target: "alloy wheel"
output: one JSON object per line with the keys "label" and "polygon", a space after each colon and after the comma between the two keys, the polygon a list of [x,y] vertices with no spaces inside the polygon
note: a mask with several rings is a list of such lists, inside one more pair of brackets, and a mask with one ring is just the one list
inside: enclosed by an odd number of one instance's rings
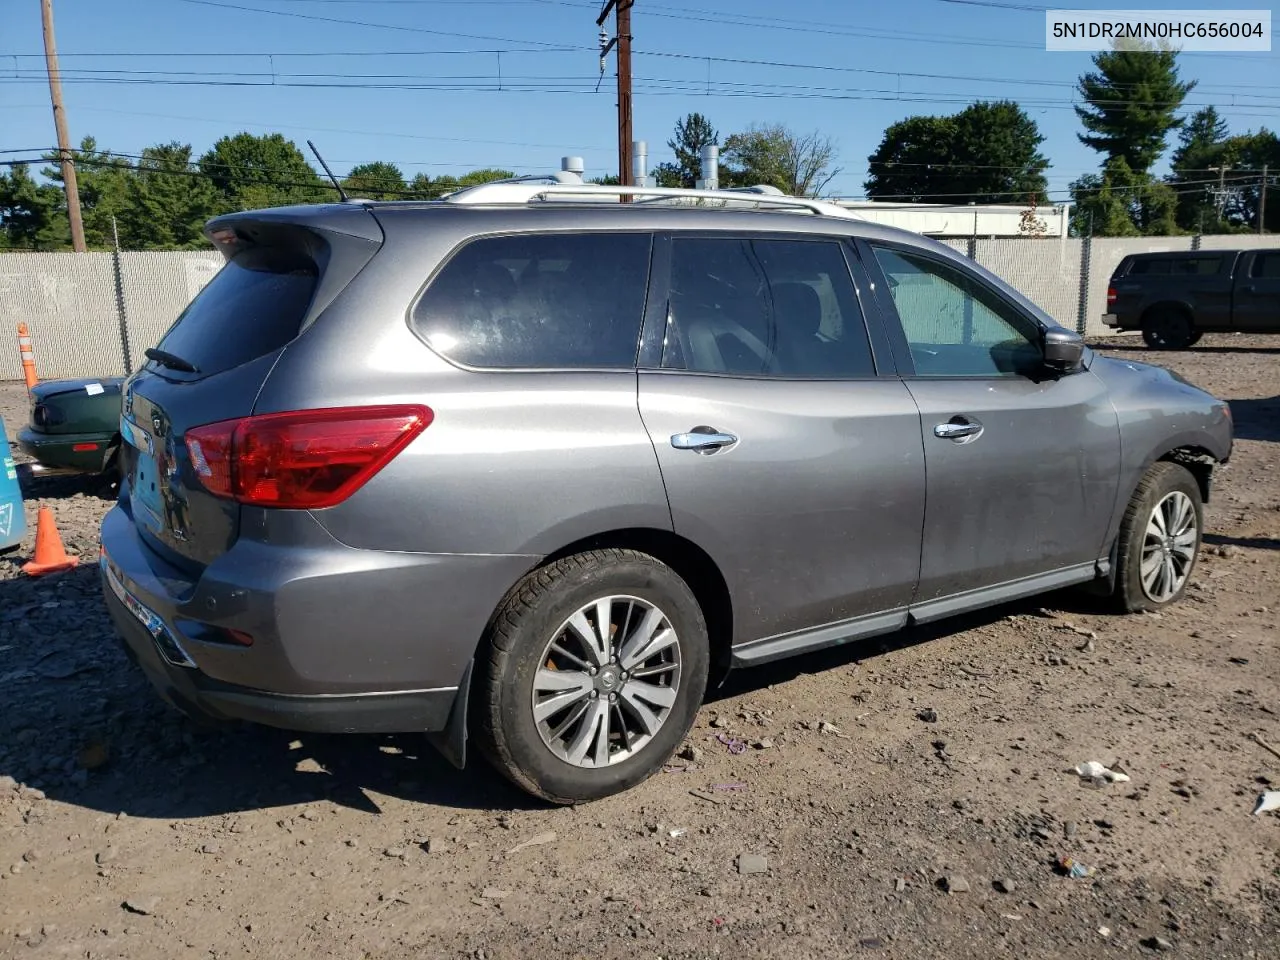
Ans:
{"label": "alloy wheel", "polygon": [[1143,593],[1154,603],[1164,603],[1180,591],[1185,584],[1196,555],[1198,533],[1194,506],[1189,496],[1181,491],[1175,491],[1168,494],[1157,503],[1150,514],[1144,536],[1140,565],[1140,576]]}
{"label": "alloy wheel", "polygon": [[545,646],[533,681],[532,710],[541,741],[558,758],[577,767],[598,768],[624,761],[639,752],[664,725],[676,700],[681,676],[681,643],[667,614],[651,602],[634,596],[606,596],[581,607],[562,624]]}

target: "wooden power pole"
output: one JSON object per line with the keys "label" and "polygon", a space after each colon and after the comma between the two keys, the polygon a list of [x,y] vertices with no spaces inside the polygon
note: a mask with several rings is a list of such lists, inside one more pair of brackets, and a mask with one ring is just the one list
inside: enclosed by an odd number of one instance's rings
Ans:
{"label": "wooden power pole", "polygon": [[72,243],[75,252],[85,252],[86,248],[76,173],[70,144],[62,95],[53,22],[52,0],[41,0],[45,54],[60,161],[67,201]]}
{"label": "wooden power pole", "polygon": [[1266,196],[1268,184],[1268,165],[1264,163],[1262,169],[1260,184],[1259,199],[1258,227],[1257,231],[1259,235],[1263,234],[1265,230]]}
{"label": "wooden power pole", "polygon": [[607,0],[596,22],[601,27],[611,12],[615,14],[615,38],[602,48],[602,58],[614,44],[617,49],[617,91],[619,184],[624,185],[634,185],[632,166],[633,160],[632,83],[631,60],[631,8],[635,0]]}

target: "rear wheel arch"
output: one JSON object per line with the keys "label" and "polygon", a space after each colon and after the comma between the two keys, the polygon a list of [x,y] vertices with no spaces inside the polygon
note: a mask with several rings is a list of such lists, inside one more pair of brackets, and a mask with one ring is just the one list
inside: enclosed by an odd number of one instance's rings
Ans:
{"label": "rear wheel arch", "polygon": [[[670,531],[653,528],[624,528],[599,533],[576,540],[545,556],[518,577],[499,600],[481,636],[476,638],[477,655],[493,626],[493,620],[529,575],[562,559],[586,552],[608,549],[634,550],[648,555],[669,567],[687,584],[701,608],[707,629],[710,646],[710,667],[707,688],[712,689],[724,679],[730,669],[733,632],[733,610],[730,590],[716,562],[696,543]],[[472,690],[481,681],[480,672],[473,670],[470,679]]]}
{"label": "rear wheel arch", "polygon": [[1140,319],[1140,325],[1145,325],[1148,321],[1161,314],[1175,313],[1181,315],[1194,324],[1194,314],[1189,305],[1181,301],[1170,301],[1166,300],[1152,303],[1143,310]]}
{"label": "rear wheel arch", "polygon": [[711,659],[708,689],[719,683],[727,673],[730,663],[733,632],[733,608],[729,587],[719,567],[707,552],[691,540],[667,530],[640,527],[617,529],[585,537],[568,544],[543,558],[534,569],[546,566],[566,557],[589,551],[605,549],[628,549],[649,555],[672,569],[689,587],[701,607],[708,631]]}
{"label": "rear wheel arch", "polygon": [[1160,349],[1186,349],[1197,339],[1194,313],[1188,304],[1178,301],[1161,301],[1146,308],[1142,314],[1140,324],[1144,340],[1149,347]]}

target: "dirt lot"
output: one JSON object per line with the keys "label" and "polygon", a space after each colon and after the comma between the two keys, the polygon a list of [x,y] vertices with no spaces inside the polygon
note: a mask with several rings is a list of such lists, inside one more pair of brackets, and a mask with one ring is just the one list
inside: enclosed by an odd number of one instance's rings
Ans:
{"label": "dirt lot", "polygon": [[[1280,744],[1280,339],[1207,336],[1193,352],[1156,356],[1131,339],[1106,345],[1119,356],[1163,362],[1232,403],[1239,442],[1208,510],[1208,545],[1187,601],[1159,616],[1116,617],[1076,594],[1057,594],[879,642],[736,674],[702,711],[691,739],[695,754],[627,795],[573,809],[535,806],[481,765],[457,773],[414,737],[311,737],[250,727],[202,733],[160,704],[112,641],[92,563],[53,579],[25,579],[13,559],[0,559],[0,957],[372,957],[1064,957],[1171,951],[1180,956],[1278,957],[1280,947],[1280,818],[1251,815],[1258,792],[1280,782],[1280,761],[1249,736]],[[64,481],[44,481],[27,494],[53,506],[69,549],[92,561],[104,502]],[[1096,789],[1068,771],[1082,761],[1118,762],[1133,780]],[[0,384],[0,410],[11,438],[25,418],[25,394]],[[1075,880],[1054,868],[1064,853],[1096,870]],[[739,873],[741,853],[765,856],[765,873]],[[751,744],[737,754],[717,737]]]}

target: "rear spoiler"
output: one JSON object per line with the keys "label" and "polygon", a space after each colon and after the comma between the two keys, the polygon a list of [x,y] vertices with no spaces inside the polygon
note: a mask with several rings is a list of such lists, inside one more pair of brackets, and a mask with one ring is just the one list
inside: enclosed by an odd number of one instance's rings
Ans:
{"label": "rear spoiler", "polygon": [[382,229],[369,207],[359,202],[336,204],[289,206],[225,214],[207,221],[203,233],[226,260],[250,246],[273,245],[302,247],[319,261],[324,252],[318,246],[326,246],[339,238],[370,242],[376,247],[385,240]]}
{"label": "rear spoiler", "polygon": [[310,304],[301,321],[300,330],[307,328],[368,263],[384,243],[384,232],[368,206],[359,202],[338,204],[284,207],[222,215],[207,221],[204,232],[227,261],[250,247],[273,246],[307,257],[319,269],[319,281]]}

